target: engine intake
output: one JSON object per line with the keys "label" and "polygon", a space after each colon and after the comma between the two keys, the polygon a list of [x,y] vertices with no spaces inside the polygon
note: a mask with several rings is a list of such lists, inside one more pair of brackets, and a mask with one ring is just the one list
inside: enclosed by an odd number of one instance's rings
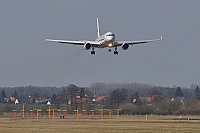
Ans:
{"label": "engine intake", "polygon": [[122,49],[125,50],[127,50],[129,48],[129,44],[125,43],[122,44]]}
{"label": "engine intake", "polygon": [[89,43],[85,43],[84,48],[86,49],[84,50],[89,50],[91,48],[91,44]]}

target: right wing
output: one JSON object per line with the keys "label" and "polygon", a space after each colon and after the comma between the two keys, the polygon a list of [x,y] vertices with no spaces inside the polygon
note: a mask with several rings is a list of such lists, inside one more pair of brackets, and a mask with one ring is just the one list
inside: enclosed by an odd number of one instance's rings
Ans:
{"label": "right wing", "polygon": [[99,42],[91,41],[75,41],[63,40],[59,40],[49,39],[45,39],[45,41],[55,42],[60,43],[70,44],[77,45],[85,45],[86,43],[90,43],[93,47],[97,47],[101,44]]}
{"label": "right wing", "polygon": [[130,45],[142,44],[146,43],[151,42],[162,40],[162,34],[161,37],[159,39],[147,40],[131,41],[118,41],[117,40],[116,45],[120,46],[125,43],[129,44]]}

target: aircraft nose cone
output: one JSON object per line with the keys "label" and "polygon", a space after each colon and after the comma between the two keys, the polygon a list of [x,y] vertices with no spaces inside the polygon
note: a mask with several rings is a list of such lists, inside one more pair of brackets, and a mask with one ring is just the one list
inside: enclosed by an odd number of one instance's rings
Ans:
{"label": "aircraft nose cone", "polygon": [[106,42],[111,42],[115,41],[115,36],[112,32],[108,32],[105,34],[105,38]]}

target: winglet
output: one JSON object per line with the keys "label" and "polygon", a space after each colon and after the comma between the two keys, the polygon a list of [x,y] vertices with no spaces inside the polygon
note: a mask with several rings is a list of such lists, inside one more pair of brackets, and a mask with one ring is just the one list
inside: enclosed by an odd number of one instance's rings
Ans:
{"label": "winglet", "polygon": [[163,38],[162,33],[161,36],[160,40],[164,39]]}

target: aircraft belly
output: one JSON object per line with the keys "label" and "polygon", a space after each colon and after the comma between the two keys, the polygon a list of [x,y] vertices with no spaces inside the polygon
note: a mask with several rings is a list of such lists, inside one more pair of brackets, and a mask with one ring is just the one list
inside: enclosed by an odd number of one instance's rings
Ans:
{"label": "aircraft belly", "polygon": [[103,48],[108,47],[107,43],[103,44],[102,43],[99,47],[99,48]]}

